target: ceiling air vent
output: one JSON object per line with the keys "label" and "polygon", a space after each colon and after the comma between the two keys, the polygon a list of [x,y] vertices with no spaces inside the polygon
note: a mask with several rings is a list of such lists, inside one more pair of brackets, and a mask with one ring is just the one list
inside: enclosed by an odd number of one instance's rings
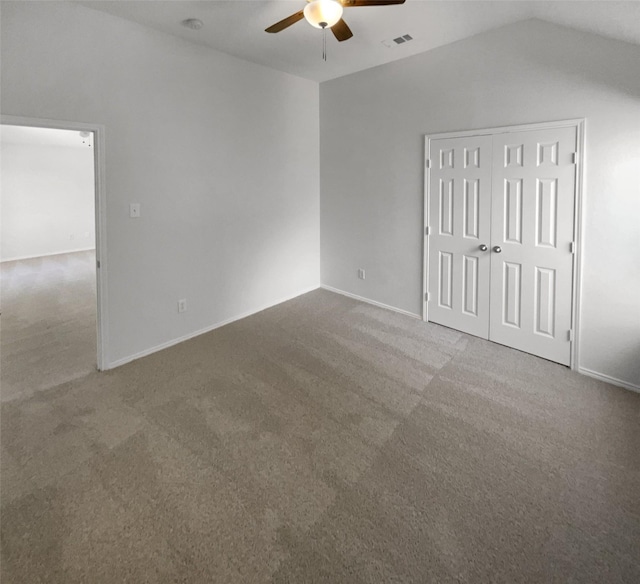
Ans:
{"label": "ceiling air vent", "polygon": [[400,36],[393,39],[389,40],[382,41],[382,44],[389,48],[393,48],[397,46],[413,40],[413,38],[409,33],[404,35]]}
{"label": "ceiling air vent", "polygon": [[199,19],[195,18],[190,18],[183,20],[180,24],[186,28],[193,30],[200,30],[204,25],[203,21]]}

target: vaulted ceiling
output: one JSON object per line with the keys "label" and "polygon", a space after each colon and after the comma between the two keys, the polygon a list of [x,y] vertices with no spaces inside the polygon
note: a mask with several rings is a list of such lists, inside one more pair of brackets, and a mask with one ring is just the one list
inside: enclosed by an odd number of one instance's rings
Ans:
{"label": "vaulted ceiling", "polygon": [[[266,34],[264,29],[304,7],[306,0],[175,0],[171,1],[141,0],[134,1],[92,0],[79,3],[90,8],[102,11],[262,65],[320,82],[400,59],[469,37],[488,30],[526,19],[535,18],[633,43],[640,44],[640,1],[565,1],[407,0],[404,5],[344,9],[344,18],[354,33],[354,37],[339,44],[331,34],[327,35],[327,62],[322,59],[322,31],[312,27],[303,20],[277,34]],[[195,17],[205,22],[201,30],[190,30],[180,25],[182,20]],[[399,45],[389,41],[407,33],[414,39]]]}

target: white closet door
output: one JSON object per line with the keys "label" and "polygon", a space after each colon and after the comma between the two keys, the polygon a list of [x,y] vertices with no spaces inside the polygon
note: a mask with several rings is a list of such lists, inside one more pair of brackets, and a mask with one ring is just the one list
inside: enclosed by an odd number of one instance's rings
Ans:
{"label": "white closet door", "polygon": [[429,156],[431,161],[429,211],[429,288],[428,320],[488,339],[489,327],[489,291],[490,251],[481,251],[481,246],[490,246],[491,194],[491,166],[492,136],[477,136],[461,138],[431,140]]}
{"label": "white closet door", "polygon": [[552,129],[500,134],[493,137],[493,186],[491,220],[491,267],[490,340],[516,348],[566,365],[570,364],[570,341],[572,294],[572,245],[574,229],[575,169],[573,154],[576,150],[576,128],[558,128]]}

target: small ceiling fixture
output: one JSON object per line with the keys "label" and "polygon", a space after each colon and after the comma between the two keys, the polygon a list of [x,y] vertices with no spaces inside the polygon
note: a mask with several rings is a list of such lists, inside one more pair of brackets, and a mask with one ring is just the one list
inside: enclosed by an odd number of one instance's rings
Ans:
{"label": "small ceiling fixture", "polygon": [[410,34],[406,34],[399,37],[382,41],[381,40],[382,44],[388,48],[393,48],[397,46],[413,40],[413,38]]}
{"label": "small ceiling fixture", "polygon": [[343,12],[343,5],[337,0],[313,0],[304,7],[303,14],[307,21],[314,27],[323,29],[332,27],[341,19]]}
{"label": "small ceiling fixture", "polygon": [[393,40],[396,44],[400,44],[413,40],[412,36],[408,34],[395,38]]}
{"label": "small ceiling fixture", "polygon": [[92,135],[92,133],[88,131],[81,131],[80,130],[79,135],[82,140],[82,144],[91,147],[91,142],[90,138]]}
{"label": "small ceiling fixture", "polygon": [[201,29],[204,25],[203,21],[199,19],[195,18],[189,18],[181,21],[181,25],[189,29],[193,30],[197,30]]}
{"label": "small ceiling fixture", "polygon": [[330,29],[338,41],[345,41],[352,37],[353,33],[342,18],[343,8],[362,7],[376,7],[388,5],[397,5],[404,4],[406,0],[308,0],[305,7],[264,30],[268,33],[278,33],[305,18],[312,26],[325,30]]}

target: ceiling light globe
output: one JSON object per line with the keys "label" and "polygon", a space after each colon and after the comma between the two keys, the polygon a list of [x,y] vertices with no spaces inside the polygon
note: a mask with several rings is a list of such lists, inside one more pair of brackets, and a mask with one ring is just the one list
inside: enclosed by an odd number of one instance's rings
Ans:
{"label": "ceiling light globe", "polygon": [[307,21],[313,26],[317,28],[329,28],[336,24],[341,19],[343,12],[343,5],[337,0],[315,0],[308,3],[304,9],[304,15]]}

